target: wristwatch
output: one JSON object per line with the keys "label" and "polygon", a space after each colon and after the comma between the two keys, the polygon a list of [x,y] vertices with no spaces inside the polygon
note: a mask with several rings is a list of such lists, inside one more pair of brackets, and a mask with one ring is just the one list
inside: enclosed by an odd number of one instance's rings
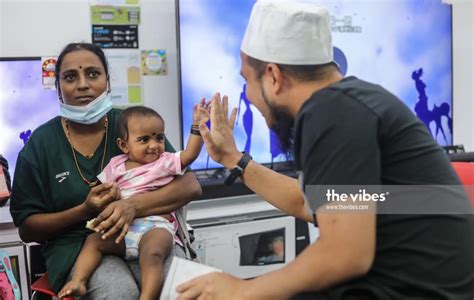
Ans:
{"label": "wristwatch", "polygon": [[226,178],[224,183],[227,185],[232,185],[238,177],[240,177],[244,172],[244,170],[252,159],[252,158],[249,154],[244,152],[243,155],[234,168],[230,170],[230,175]]}

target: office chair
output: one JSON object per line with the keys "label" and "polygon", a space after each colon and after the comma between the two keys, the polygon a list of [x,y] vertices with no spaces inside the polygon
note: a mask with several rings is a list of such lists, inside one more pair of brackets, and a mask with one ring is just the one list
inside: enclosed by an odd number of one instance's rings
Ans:
{"label": "office chair", "polygon": [[461,181],[464,186],[468,186],[468,188],[466,188],[466,192],[471,202],[471,206],[474,207],[474,163],[466,162],[451,162],[452,165],[457,174]]}
{"label": "office chair", "polygon": [[[40,298],[40,294],[44,294],[48,295],[52,297],[52,299],[59,299],[52,289],[50,285],[47,273],[46,273],[31,285],[32,293],[32,300],[36,300]],[[73,296],[72,298],[62,298],[65,300],[74,300]]]}

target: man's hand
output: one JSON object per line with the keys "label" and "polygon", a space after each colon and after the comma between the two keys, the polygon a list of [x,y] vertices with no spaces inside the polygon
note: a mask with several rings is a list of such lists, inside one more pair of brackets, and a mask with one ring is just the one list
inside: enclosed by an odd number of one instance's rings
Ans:
{"label": "man's hand", "polygon": [[125,236],[128,231],[130,225],[135,218],[136,214],[135,208],[129,199],[122,199],[109,204],[99,215],[94,221],[92,225],[95,231],[102,233],[102,239],[106,239],[112,236],[118,235],[115,241],[118,244]]}
{"label": "man's hand", "polygon": [[242,280],[225,273],[215,272],[197,277],[178,286],[176,290],[180,293],[178,300],[191,299],[244,299],[244,295],[242,293],[244,290],[245,281]]}

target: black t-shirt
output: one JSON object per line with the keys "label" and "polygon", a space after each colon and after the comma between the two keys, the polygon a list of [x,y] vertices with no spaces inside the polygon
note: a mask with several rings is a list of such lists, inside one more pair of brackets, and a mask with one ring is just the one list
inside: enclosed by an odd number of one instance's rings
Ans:
{"label": "black t-shirt", "polygon": [[[362,81],[354,77],[347,77],[337,83],[318,91],[304,104],[297,117],[295,134],[295,158],[298,169],[302,171],[305,185],[460,185],[459,181],[444,152],[436,143],[426,127],[398,98],[379,86]],[[360,293],[360,289],[372,290],[374,298],[406,299],[411,296],[426,299],[472,299],[474,295],[474,225],[472,214],[457,215],[411,214],[377,214],[376,253],[372,268],[366,276],[333,288],[339,296],[345,293]]]}

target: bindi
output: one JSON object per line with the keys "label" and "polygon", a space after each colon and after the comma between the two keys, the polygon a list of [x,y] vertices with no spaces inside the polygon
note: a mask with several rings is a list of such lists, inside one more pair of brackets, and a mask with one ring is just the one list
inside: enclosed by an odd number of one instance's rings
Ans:
{"label": "bindi", "polygon": [[82,69],[82,66],[79,66],[79,69]]}

